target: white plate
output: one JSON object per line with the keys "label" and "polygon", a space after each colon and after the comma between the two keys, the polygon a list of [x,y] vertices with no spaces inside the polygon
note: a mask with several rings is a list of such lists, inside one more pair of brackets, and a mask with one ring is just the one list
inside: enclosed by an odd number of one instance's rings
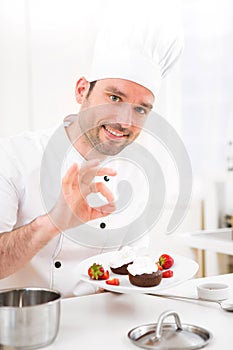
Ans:
{"label": "white plate", "polygon": [[[173,270],[173,277],[169,278],[163,278],[161,282],[158,286],[152,287],[140,287],[134,286],[130,283],[127,275],[119,275],[112,273],[110,269],[109,262],[113,259],[115,252],[106,253],[94,256],[83,261],[79,266],[80,278],[84,281],[92,284],[98,287],[103,288],[110,291],[122,293],[150,293],[157,292],[176,285],[181,283],[193,277],[199,268],[198,264],[194,261],[188,258],[178,255],[170,254],[174,260],[174,264],[171,270]],[[120,282],[120,286],[114,286],[106,284],[106,280],[93,280],[89,278],[88,273],[88,268],[94,263],[102,264],[105,270],[109,270],[110,275],[108,279],[118,278]],[[156,262],[162,253],[154,253],[153,256],[153,260]]]}

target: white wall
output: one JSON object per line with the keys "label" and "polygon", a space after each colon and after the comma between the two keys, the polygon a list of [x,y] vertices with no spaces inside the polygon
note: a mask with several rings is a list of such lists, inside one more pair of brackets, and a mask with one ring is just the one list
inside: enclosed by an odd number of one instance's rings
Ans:
{"label": "white wall", "polygon": [[1,124],[0,135],[10,135],[26,129],[46,128],[61,120],[65,115],[78,111],[74,96],[74,90],[76,81],[85,71],[90,63],[93,44],[97,29],[101,21],[98,9],[105,6],[105,0],[89,0],[83,1],[75,0],[0,0],[0,24],[1,28],[0,47],[0,112]]}
{"label": "white wall", "polygon": [[227,164],[226,158],[227,142],[233,139],[233,106],[232,102],[233,90],[233,26],[232,22],[233,4],[232,0],[189,0],[187,1],[183,0],[183,16],[185,31],[185,48],[182,59],[182,96],[183,100],[182,105],[182,131],[184,138],[192,159],[195,172],[201,174],[214,172],[225,171]]}
{"label": "white wall", "polygon": [[[233,91],[233,26],[232,22],[233,4],[232,0],[191,0],[187,1],[183,0],[182,4],[185,33],[185,47],[181,61],[182,73],[182,136],[192,161],[194,174],[201,178],[200,192],[206,201],[206,228],[216,228],[226,214],[232,214],[233,202],[232,180],[229,182],[227,171],[227,143],[233,139],[233,105],[232,101]],[[224,204],[218,194],[218,183],[223,183],[221,195],[226,194],[226,199]],[[230,155],[233,160],[233,146]]]}
{"label": "white wall", "polygon": [[[86,72],[90,64],[93,46],[97,31],[101,23],[104,10],[109,1],[105,0],[0,0],[0,24],[1,28],[0,47],[0,113],[1,123],[0,136],[15,134],[26,129],[46,128],[61,120],[67,114],[76,112],[78,107],[74,97],[74,89],[77,79]],[[180,128],[180,89],[175,86],[180,82],[179,75],[180,69],[178,64],[172,75],[164,81],[159,98],[157,110],[175,126]]]}
{"label": "white wall", "polygon": [[28,49],[27,26],[25,7],[25,1],[7,1],[1,0],[0,3],[0,83],[0,118],[1,122],[0,135],[10,134],[10,133],[30,127],[29,108],[30,97],[29,82],[29,70]]}

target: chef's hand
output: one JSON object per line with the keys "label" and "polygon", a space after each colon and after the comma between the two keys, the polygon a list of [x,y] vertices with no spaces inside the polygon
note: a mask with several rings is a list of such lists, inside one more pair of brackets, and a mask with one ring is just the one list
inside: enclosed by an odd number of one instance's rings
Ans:
{"label": "chef's hand", "polygon": [[[105,175],[112,176],[116,176],[116,171],[109,168],[102,168],[98,169],[99,161],[95,160],[89,160],[79,169],[78,164],[73,164],[64,177],[62,181],[62,190],[57,203],[56,204],[49,214],[50,217],[58,229],[62,231],[74,227],[78,226],[91,220],[107,216],[115,210],[114,197],[111,191],[101,182],[93,182],[95,176],[101,176]],[[90,193],[100,193],[105,197],[108,203],[99,207],[90,207],[86,198]]]}

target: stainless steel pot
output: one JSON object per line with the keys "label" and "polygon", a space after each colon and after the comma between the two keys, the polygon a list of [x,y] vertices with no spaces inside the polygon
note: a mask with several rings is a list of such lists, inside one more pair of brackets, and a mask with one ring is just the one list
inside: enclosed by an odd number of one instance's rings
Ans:
{"label": "stainless steel pot", "polygon": [[45,346],[53,342],[57,335],[59,327],[60,315],[60,303],[61,295],[59,292],[47,289],[35,288],[25,288],[21,289],[0,290],[0,346],[7,349],[8,346],[17,349],[34,349]]}

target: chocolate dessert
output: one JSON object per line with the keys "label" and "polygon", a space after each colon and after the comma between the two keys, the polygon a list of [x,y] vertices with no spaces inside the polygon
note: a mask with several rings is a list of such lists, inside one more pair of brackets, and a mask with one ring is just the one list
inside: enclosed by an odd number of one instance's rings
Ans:
{"label": "chocolate dessert", "polygon": [[119,267],[114,268],[110,266],[111,271],[116,274],[123,275],[128,275],[128,272],[127,267],[134,262],[132,260],[132,262],[125,264]]}
{"label": "chocolate dessert", "polygon": [[158,271],[150,273],[144,273],[139,275],[135,275],[135,276],[129,273],[128,274],[130,283],[136,286],[143,287],[153,287],[159,285],[162,279],[162,274],[160,270],[158,270]]}
{"label": "chocolate dessert", "polygon": [[116,252],[115,253],[112,259],[109,264],[110,266],[111,271],[116,274],[123,275],[127,275],[128,273],[127,267],[131,264],[132,264],[135,258],[135,253],[132,247],[126,246],[120,250]]}
{"label": "chocolate dessert", "polygon": [[158,268],[158,267],[152,259],[148,256],[140,256],[142,257],[137,257],[132,264],[128,266],[128,274],[130,283],[136,286],[143,287],[153,287],[159,285],[162,279],[162,273]]}

